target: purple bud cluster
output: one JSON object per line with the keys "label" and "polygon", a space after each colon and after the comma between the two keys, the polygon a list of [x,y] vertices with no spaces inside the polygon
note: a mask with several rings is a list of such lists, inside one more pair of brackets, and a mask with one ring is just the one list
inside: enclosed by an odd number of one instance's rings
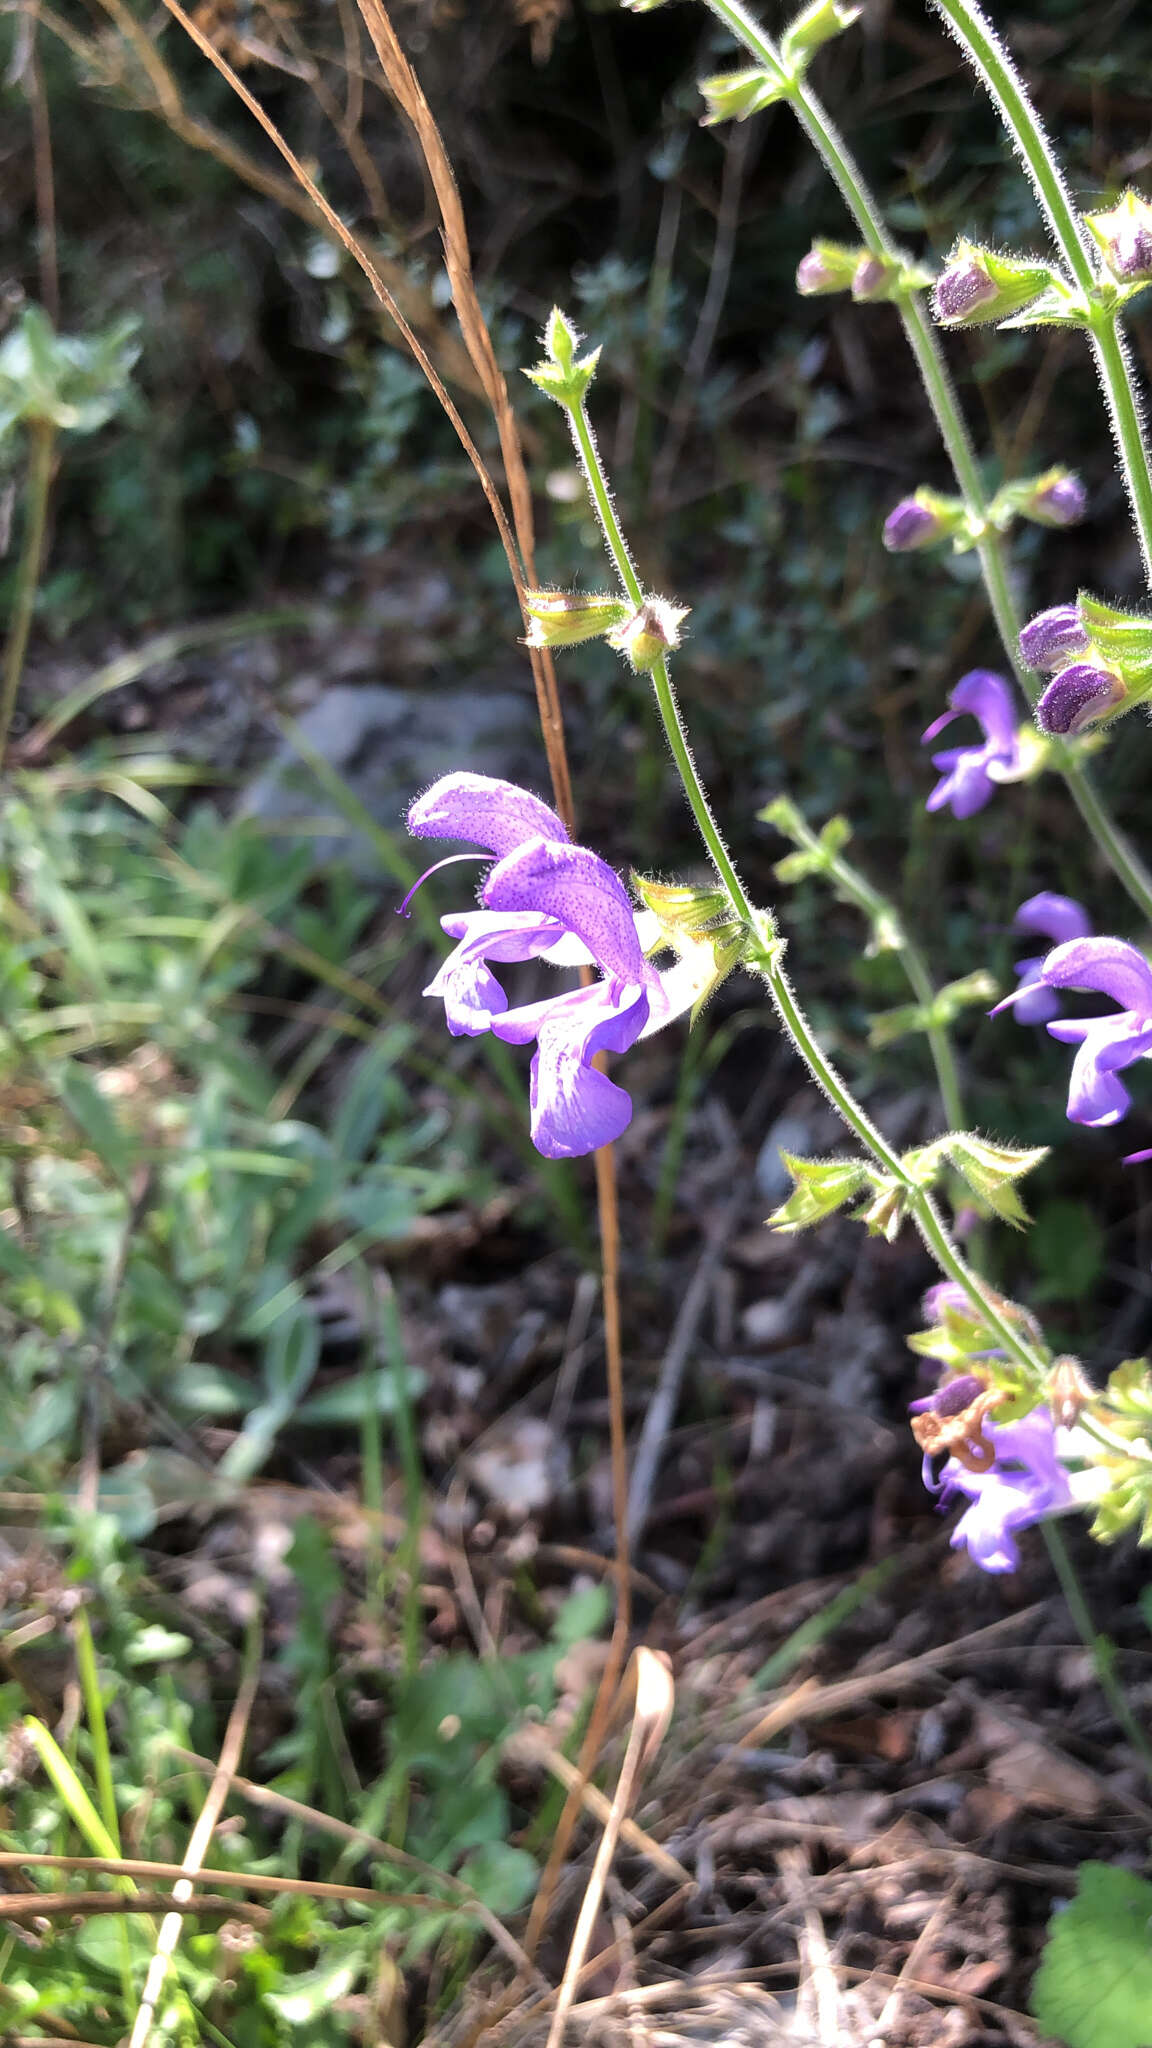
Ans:
{"label": "purple bud cluster", "polygon": [[900,500],[885,519],[883,530],[884,547],[891,552],[909,552],[930,546],[943,537],[945,527],[938,510],[918,495],[913,495]]}
{"label": "purple bud cluster", "polygon": [[1032,670],[1053,673],[1036,706],[1036,720],[1041,732],[1054,736],[1074,736],[1123,702],[1127,693],[1122,676],[1094,657],[1092,643],[1076,604],[1063,604],[1036,615],[1022,630],[1019,644],[1022,658]]}

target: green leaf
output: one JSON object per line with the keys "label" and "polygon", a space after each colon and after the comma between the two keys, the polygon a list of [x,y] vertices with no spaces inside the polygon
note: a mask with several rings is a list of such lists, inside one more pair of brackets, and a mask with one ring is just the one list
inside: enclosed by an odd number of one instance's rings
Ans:
{"label": "green leaf", "polygon": [[89,1071],[77,1062],[63,1061],[56,1066],[54,1076],[55,1085],[61,1101],[108,1173],[121,1184],[126,1183],[134,1158],[134,1143],[120,1124],[107,1098],[96,1085]]}
{"label": "green leaf", "polygon": [[[112,1838],[72,1765],[46,1726],[35,1717],[26,1715],[23,1726],[36,1751],[41,1764],[54,1786],[61,1801],[92,1853],[107,1859],[119,1859],[119,1846]],[[126,1889],[136,1889],[129,1879],[120,1881]]]}
{"label": "green leaf", "polygon": [[347,1995],[363,1970],[363,1959],[327,1959],[315,1968],[290,1980],[288,1989],[264,1992],[264,2003],[289,2027],[302,2027],[330,2010],[334,2001]]}
{"label": "green leaf", "polygon": [[[293,1424],[319,1426],[354,1426],[362,1422],[366,1413],[393,1415],[398,1411],[399,1399],[396,1378],[390,1369],[381,1369],[368,1376],[359,1375],[322,1390],[300,1404],[293,1418]],[[413,1399],[424,1389],[424,1375],[410,1367],[407,1377],[407,1392]]]}
{"label": "green leaf", "polygon": [[1092,1861],[1080,1866],[1077,1899],[1055,1915],[1032,1994],[1032,2011],[1040,2026],[1071,2048],[1152,2048],[1152,1884],[1123,1869]]}
{"label": "green leaf", "polygon": [[525,1851],[503,1842],[491,1842],[483,1845],[465,1860],[458,1874],[495,1914],[502,1916],[514,1913],[528,1901],[536,1887],[540,1872],[535,1859]]}

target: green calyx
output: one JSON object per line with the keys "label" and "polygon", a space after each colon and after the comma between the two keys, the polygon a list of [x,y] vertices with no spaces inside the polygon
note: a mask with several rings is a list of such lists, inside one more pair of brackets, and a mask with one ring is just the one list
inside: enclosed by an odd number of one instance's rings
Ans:
{"label": "green calyx", "polygon": [[690,962],[694,993],[690,1021],[694,1025],[701,1011],[728,975],[757,948],[753,935],[732,914],[728,896],[722,888],[664,883],[633,872],[632,886],[655,922],[657,937],[646,949],[650,954],[666,947],[675,952],[681,962]]}
{"label": "green calyx", "polygon": [[998,994],[998,983],[986,970],[979,969],[937,990],[930,1004],[905,1004],[873,1016],[870,1020],[869,1042],[875,1049],[883,1048],[912,1033],[949,1027],[964,1008],[986,1004]]}
{"label": "green calyx", "polygon": [[1116,668],[1129,688],[1143,684],[1152,685],[1152,617],[1111,606],[1085,592],[1079,592],[1077,600],[1077,610],[1093,649],[1105,664]]}
{"label": "green calyx", "polygon": [[815,51],[838,36],[858,21],[863,10],[861,5],[846,4],[846,0],[812,0],[798,13],[783,34],[780,46],[783,59],[796,76],[802,74]]}
{"label": "green calyx", "polygon": [[702,125],[711,126],[726,120],[741,121],[791,96],[801,82],[816,51],[855,22],[863,9],[844,0],[811,0],[792,21],[780,40],[780,61],[715,74],[699,82],[707,108]]}
{"label": "green calyx", "polygon": [[629,618],[633,609],[627,600],[611,593],[583,594],[552,591],[528,591],[524,603],[531,625],[524,644],[533,647],[558,649],[581,644],[591,639],[607,636]]}
{"label": "green calyx", "polygon": [[782,72],[772,72],[760,66],[741,70],[715,74],[700,81],[700,90],[708,108],[701,125],[713,126],[727,120],[742,121],[787,97],[794,82]]}
{"label": "green calyx", "polygon": [[59,432],[89,433],[105,425],[127,399],[130,375],[138,355],[134,321],[122,321],[91,337],[60,335],[42,308],[27,304],[0,346],[0,436],[17,424],[46,425]]}
{"label": "green calyx", "polygon": [[547,359],[523,373],[556,402],[571,410],[581,405],[594,376],[601,351],[599,347],[582,357],[577,357],[578,334],[558,307],[553,307],[542,337]]}

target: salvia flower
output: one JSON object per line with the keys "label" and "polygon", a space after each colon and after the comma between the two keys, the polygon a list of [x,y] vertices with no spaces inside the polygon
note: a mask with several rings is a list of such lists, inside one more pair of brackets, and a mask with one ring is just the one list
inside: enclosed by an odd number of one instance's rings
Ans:
{"label": "salvia flower", "polygon": [[946,1279],[935,1283],[926,1290],[921,1300],[921,1311],[929,1323],[939,1322],[947,1310],[963,1313],[970,1312],[970,1300],[967,1290],[958,1282]]}
{"label": "salvia flower", "polygon": [[[1044,890],[1019,905],[1012,923],[1020,930],[1039,933],[1058,944],[1091,935],[1091,921],[1085,908],[1075,900],[1057,893]],[[1044,1024],[1059,1014],[1059,1002],[1055,992],[1038,980],[1045,958],[1044,954],[1020,959],[1015,963],[1020,991],[1014,1004],[1014,1016],[1021,1024]]]}
{"label": "salvia flower", "polygon": [[922,487],[914,493],[900,500],[886,518],[883,529],[883,544],[890,552],[908,552],[935,545],[947,539],[955,532],[957,523],[956,514],[964,511],[960,501],[944,499],[926,487]]}
{"label": "salvia flower", "polygon": [[1071,472],[1057,467],[1038,479],[1032,492],[1021,508],[1025,516],[1034,522],[1045,526],[1061,528],[1077,524],[1084,518],[1087,508],[1087,493],[1081,479]]}
{"label": "salvia flower", "polygon": [[945,323],[960,322],[978,318],[989,308],[995,308],[999,296],[997,287],[979,253],[967,245],[961,245],[937,280],[932,297],[933,309],[937,319]]}
{"label": "salvia flower", "polygon": [[997,783],[1008,780],[1019,770],[1021,758],[1012,690],[1004,678],[990,671],[970,670],[948,695],[950,708],[926,729],[921,744],[928,744],[959,715],[969,714],[976,718],[983,731],[983,743],[942,750],[930,757],[942,776],[925,804],[930,813],[949,805],[957,819],[965,819],[981,809],[989,800]]}
{"label": "salvia flower", "polygon": [[1127,693],[1123,679],[1115,671],[1090,660],[1073,662],[1057,671],[1036,704],[1036,721],[1041,733],[1058,736],[1074,736],[1125,701]]}
{"label": "salvia flower", "polygon": [[826,295],[850,289],[857,269],[868,253],[859,247],[853,248],[822,239],[816,241],[809,252],[800,260],[796,275],[796,288],[802,296]]}
{"label": "salvia flower", "polygon": [[[458,943],[424,993],[443,1000],[448,1029],[455,1036],[491,1033],[510,1044],[537,1044],[531,1071],[531,1136],[539,1152],[550,1158],[581,1156],[618,1137],[632,1120],[629,1096],[591,1064],[597,1051],[623,1052],[643,1034],[689,1005],[695,991],[672,998],[672,976],[663,977],[644,956],[632,903],[620,878],[592,850],[573,844],[561,819],[546,803],[509,782],[466,772],[445,775],[410,806],[407,823],[414,836],[469,841],[495,856],[481,891],[481,908],[442,917],[443,930]],[[513,1009],[490,965],[551,957],[555,964],[593,963],[601,970],[601,980]]]}
{"label": "salvia flower", "polygon": [[[1061,943],[1045,957],[1039,969],[1038,982],[1047,989],[1083,989],[1109,995],[1119,1006],[1119,1011],[1090,1019],[1057,1019],[1047,1024],[1049,1034],[1061,1042],[1078,1046],[1071,1073],[1066,1114],[1070,1121],[1096,1128],[1120,1122],[1132,1104],[1129,1093],[1118,1077],[1120,1071],[1152,1052],[1152,968],[1141,952],[1127,942],[1116,938],[1088,936]],[[1028,998],[1031,991],[1028,987],[1007,997],[992,1014]]]}
{"label": "salvia flower", "polygon": [[1029,668],[1039,672],[1055,670],[1089,651],[1091,643],[1076,604],[1067,603],[1053,607],[1034,616],[1022,629],[1019,642],[1021,657]]}
{"label": "salvia flower", "polygon": [[986,1419],[983,1424],[995,1458],[988,1469],[978,1471],[951,1457],[941,1473],[941,1505],[947,1505],[956,1492],[967,1496],[970,1504],[958,1521],[950,1540],[953,1548],[966,1547],[974,1562],[987,1572],[1000,1574],[1016,1570],[1019,1560],[1016,1533],[1072,1505],[1076,1495],[1058,1454],[1055,1428],[1049,1409],[1040,1406],[1019,1420],[998,1425]]}
{"label": "salvia flower", "polygon": [[945,326],[969,326],[1001,319],[1032,303],[1051,282],[1051,272],[1044,265],[1000,253],[961,238],[935,284],[932,300],[934,315]]}
{"label": "salvia flower", "polygon": [[1120,284],[1135,284],[1152,280],[1152,205],[1133,189],[1128,188],[1113,208],[1086,217],[1087,223],[1100,248],[1108,271]]}

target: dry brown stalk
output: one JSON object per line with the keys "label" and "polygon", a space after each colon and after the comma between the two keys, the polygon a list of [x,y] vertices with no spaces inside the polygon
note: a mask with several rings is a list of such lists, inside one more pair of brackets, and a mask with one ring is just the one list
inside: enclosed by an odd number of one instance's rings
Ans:
{"label": "dry brown stalk", "polygon": [[614,1148],[606,1146],[594,1154],[602,1265],[605,1347],[609,1401],[613,1507],[615,1531],[617,1604],[608,1655],[577,1761],[577,1774],[562,1810],[529,1917],[524,1944],[529,1957],[535,1957],[560,1874],[609,1721],[627,1654],[631,1622],[631,1588],[628,1505],[628,1477],[619,1282],[619,1227]]}
{"label": "dry brown stalk", "polygon": [[[403,1894],[332,1882],[201,1867],[196,1879],[217,1886],[274,1895],[286,1894],[378,1907],[399,1905],[441,1912],[453,1910],[452,1902],[425,1894]],[[70,1856],[53,1854],[0,1851],[0,1868],[50,1868],[83,1872],[95,1872],[124,1877],[143,1877],[177,1881],[188,1876],[182,1865],[143,1859]],[[41,1899],[55,1895],[22,1893],[14,1896],[37,1907]],[[61,1894],[63,1898],[85,1896],[81,1894]],[[469,1910],[464,1903],[455,1910]],[[114,1896],[100,1892],[101,1899]],[[124,1894],[115,1896],[123,1904]]]}
{"label": "dry brown stalk", "polygon": [[[523,1950],[494,1914],[464,1881],[435,1867],[364,1830],[281,1793],[233,1773],[228,1789],[255,1807],[284,1816],[364,1850],[372,1850],[398,1866],[436,1879],[457,1897],[482,1924],[495,1942],[526,1977],[536,1976]],[[172,1744],[172,1756],[210,1775],[216,1768],[212,1761]]]}
{"label": "dry brown stalk", "polygon": [[627,1747],[612,1802],[576,1924],[547,2039],[547,2048],[559,2048],[587,1954],[624,1818],[631,1810],[643,1773],[659,1749],[673,1714],[674,1694],[669,1661],[641,1646],[634,1654],[626,1677],[634,1693],[634,1712]]}
{"label": "dry brown stalk", "polygon": [[[185,105],[179,86],[158,48],[122,0],[98,0],[109,17],[123,50],[136,60],[131,69],[112,59],[109,36],[86,35],[48,5],[38,7],[38,21],[71,50],[84,72],[136,108],[163,120],[180,141],[213,159],[254,190],[313,227],[326,224],[323,212],[293,178],[279,175]],[[462,343],[445,328],[426,291],[412,279],[402,262],[379,249],[372,249],[371,261],[414,331],[420,334],[443,379],[469,394],[481,397],[482,388]],[[346,144],[345,122],[338,131]],[[17,11],[9,3],[0,12]]]}
{"label": "dry brown stalk", "polygon": [[[503,1753],[516,1761],[546,1768],[569,1790],[577,1787],[583,1807],[605,1826],[612,1812],[611,1802],[597,1786],[583,1778],[577,1766],[553,1746],[543,1728],[529,1723],[504,1747]],[[670,1880],[695,1889],[695,1878],[667,1849],[627,1816],[621,1827],[621,1838],[639,1854],[644,1856]]]}
{"label": "dry brown stalk", "polygon": [[[465,345],[493,412],[525,576],[530,585],[535,585],[534,526],[531,490],[525,465],[519,429],[475,287],[467,230],[457,184],[440,132],[416,75],[401,46],[382,0],[357,0],[391,91],[413,128],[431,180],[440,212],[445,261],[453,299]],[[575,816],[554,665],[548,650],[530,649],[539,715],[557,809],[570,829]],[[517,593],[523,607],[523,586],[517,583]]]}
{"label": "dry brown stalk", "polygon": [[136,1893],[131,1895],[101,1891],[68,1891],[60,1893],[32,1892],[0,1893],[0,1921],[11,1920],[23,1923],[41,1918],[76,1917],[80,1918],[123,1913],[172,1916],[179,1923],[183,1916],[206,1913],[243,1920],[250,1924],[262,1927],[269,1921],[269,1910],[229,1897],[205,1894],[192,1898],[180,1898],[174,1893]]}
{"label": "dry brown stalk", "polygon": [[232,1777],[240,1759],[260,1679],[262,1630],[251,1630],[239,1687],[226,1728],[218,1762],[182,1861],[190,1879],[178,1881],[174,1889],[174,1903],[162,1922],[129,2042],[129,2048],[142,2048],[151,2030],[157,2005],[181,1929],[181,1914],[194,1893],[191,1879],[199,1872],[224,1806]]}

